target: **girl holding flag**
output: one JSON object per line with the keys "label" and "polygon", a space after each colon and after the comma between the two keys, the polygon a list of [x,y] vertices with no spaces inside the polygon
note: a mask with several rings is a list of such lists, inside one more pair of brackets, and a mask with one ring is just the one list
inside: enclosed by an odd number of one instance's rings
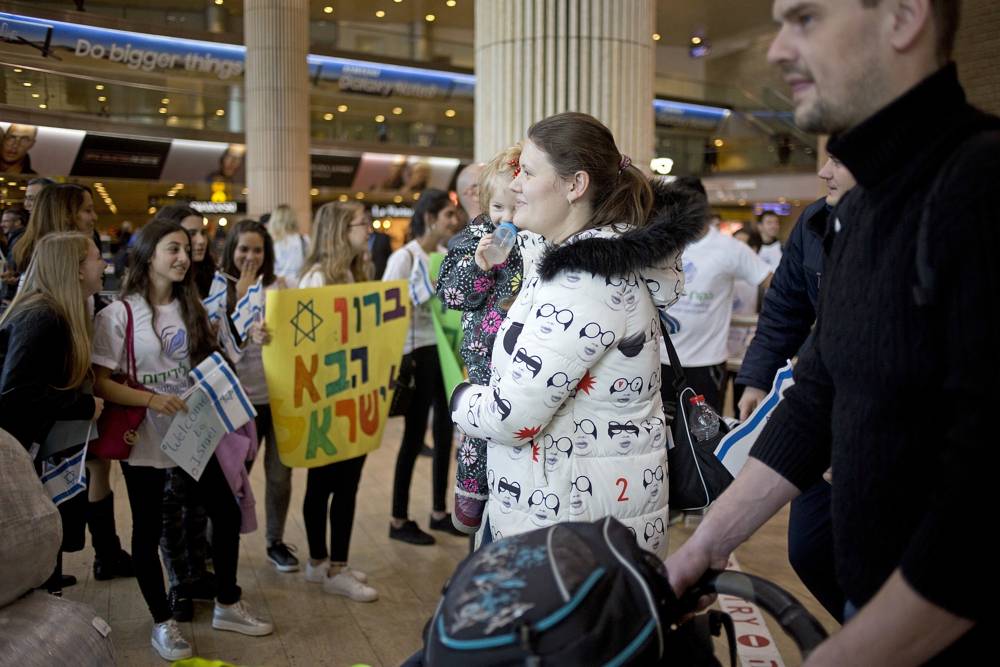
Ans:
{"label": "girl holding flag", "polygon": [[220,323],[220,339],[236,362],[237,374],[256,412],[256,429],[259,447],[266,445],[264,459],[266,483],[265,500],[267,559],[279,572],[296,572],[300,563],[294,554],[295,547],[282,542],[291,495],[292,470],[281,462],[276,448],[268,392],[263,369],[261,345],[270,341],[270,335],[264,323],[265,290],[275,289],[281,286],[275,272],[275,255],[273,242],[265,226],[258,221],[246,219],[237,223],[227,238],[223,253],[221,270],[216,272],[212,290],[206,302],[211,317]]}
{"label": "girl holding flag", "polygon": [[[120,299],[102,310],[96,318],[92,360],[96,377],[95,395],[123,406],[142,406],[148,408],[128,460],[121,462],[133,519],[132,552],[139,587],[153,617],[152,646],[167,661],[191,657],[191,648],[170,613],[157,548],[162,530],[162,504],[166,470],[176,464],[159,449],[174,415],[188,409],[181,397],[191,384],[188,372],[218,349],[194,282],[188,233],[178,223],[153,220],[138,232]],[[213,522],[212,554],[218,585],[212,628],[256,636],[271,634],[272,624],[255,617],[243,601],[236,581],[241,511],[215,456],[209,459],[201,476],[192,486]],[[128,354],[134,353],[136,378],[147,390],[132,389],[111,379],[111,374],[126,371]]]}
{"label": "girl holding flag", "polygon": [[[93,240],[84,234],[72,232],[52,232],[38,242],[21,288],[0,321],[0,426],[30,450],[34,443],[42,443],[56,420],[96,420],[102,412],[103,401],[84,392],[81,387],[90,376],[90,354],[91,322],[85,305],[87,300],[100,291],[105,264]],[[58,504],[63,521],[64,549],[74,551],[81,549],[84,542],[83,515],[79,503],[86,505],[86,492]],[[61,590],[61,552],[46,588],[55,593]],[[36,459],[36,469],[42,471],[42,461]]]}

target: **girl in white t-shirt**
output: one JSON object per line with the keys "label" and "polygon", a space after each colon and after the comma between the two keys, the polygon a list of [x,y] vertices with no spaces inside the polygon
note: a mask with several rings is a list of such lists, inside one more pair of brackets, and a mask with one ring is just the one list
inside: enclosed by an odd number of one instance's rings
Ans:
{"label": "girl in white t-shirt", "polygon": [[[216,349],[214,337],[192,277],[189,234],[176,222],[153,220],[138,232],[120,299],[103,310],[96,317],[92,359],[94,366],[96,395],[119,405],[148,407],[128,460],[121,462],[133,519],[132,547],[136,578],[154,621],[151,643],[164,660],[177,660],[192,656],[191,647],[181,634],[168,605],[158,551],[162,525],[162,505],[166,469],[175,465],[158,447],[174,416],[187,408],[180,396],[191,384],[187,373]],[[241,599],[241,591],[236,582],[241,518],[240,508],[216,459],[211,457],[201,477],[193,486],[213,523],[212,553],[218,586],[212,627],[259,637],[273,632],[272,625],[253,616]],[[113,373],[125,373],[127,366],[126,334],[129,309],[131,313],[136,377],[146,390],[130,388],[111,379]]]}
{"label": "girl in white t-shirt", "polygon": [[305,261],[309,246],[309,238],[299,233],[297,219],[294,211],[290,206],[282,204],[275,208],[268,221],[267,227],[272,237],[274,245],[274,270],[280,281],[282,287],[295,287],[300,274],[308,265]]}
{"label": "girl in white t-shirt", "polygon": [[[263,312],[258,321],[252,325],[246,340],[240,341],[240,357],[236,362],[236,368],[240,381],[257,413],[255,422],[260,448],[266,446],[264,457],[266,483],[265,498],[266,530],[266,557],[279,572],[293,572],[299,570],[299,563],[293,552],[295,548],[283,543],[283,535],[292,490],[292,471],[280,461],[276,445],[268,392],[263,367],[261,345],[270,341],[270,334],[263,323]],[[275,276],[273,243],[267,228],[258,221],[247,219],[237,223],[228,236],[224,248],[220,271],[216,273],[216,284],[221,279],[226,283],[225,311],[229,317],[233,315],[236,305],[260,278],[265,291],[279,287],[279,279]],[[237,334],[228,320],[222,326],[230,326],[230,334],[237,339]]]}
{"label": "girl in white t-shirt", "polygon": [[[355,500],[366,456],[361,456],[309,469],[303,508],[303,514],[309,547],[309,558],[306,569],[306,580],[313,583],[322,583],[324,591],[362,602],[372,602],[378,598],[376,590],[367,584],[367,574],[348,566],[347,560],[355,512]],[[368,239],[371,233],[371,223],[360,204],[331,202],[318,208],[314,221],[314,241],[306,264],[308,268],[299,282],[299,287],[304,288],[366,281],[372,278],[372,266],[366,256]],[[326,523],[330,525],[329,552],[326,541]]]}

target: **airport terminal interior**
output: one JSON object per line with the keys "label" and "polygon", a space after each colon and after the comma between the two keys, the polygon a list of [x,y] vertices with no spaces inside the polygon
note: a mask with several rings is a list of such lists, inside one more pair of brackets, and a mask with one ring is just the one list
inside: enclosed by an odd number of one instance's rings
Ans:
{"label": "airport terminal interior", "polygon": [[[759,420],[741,414],[741,368],[795,226],[850,188],[824,133],[802,128],[796,107],[802,88],[775,62],[778,39],[809,26],[783,27],[782,13],[860,0],[12,0],[0,2],[0,206],[3,210],[3,307],[16,310],[18,282],[35,280],[17,255],[18,218],[32,230],[47,190],[76,183],[92,206],[89,228],[104,262],[92,336],[95,392],[108,380],[97,350],[118,356],[130,343],[106,333],[121,294],[143,302],[127,311],[135,347],[201,345],[195,329],[178,338],[138,327],[167,313],[129,269],[168,210],[182,211],[156,239],[176,238],[183,217],[193,264],[200,238],[211,262],[201,296],[180,303],[203,304],[220,354],[181,368],[203,397],[204,424],[223,426],[212,447],[250,428],[234,473],[208,451],[211,462],[162,458],[178,422],[152,446],[163,465],[113,454],[100,470],[88,426],[89,453],[33,462],[46,486],[56,470],[68,480],[58,501],[83,504],[89,530],[69,545],[70,510],[59,504],[64,533],[55,574],[44,555],[33,587],[0,597],[0,619],[19,616],[14,605],[55,592],[93,622],[90,637],[49,643],[71,626],[34,610],[35,634],[8,638],[0,621],[0,665],[112,664],[125,665],[395,666],[419,661],[445,586],[463,560],[515,528],[504,493],[527,511],[559,513],[560,496],[537,485],[559,467],[561,439],[570,454],[593,415],[546,416],[570,421],[566,436],[511,449],[508,467],[529,450],[536,482],[492,475],[498,444],[483,445],[449,409],[500,425],[522,397],[485,394],[492,416],[460,401],[462,381],[505,387],[496,366],[467,364],[470,336],[503,339],[515,378],[537,376],[557,347],[534,350],[499,322],[537,288],[523,234],[518,237],[524,264],[502,306],[471,326],[457,310],[462,299],[438,288],[439,271],[470,268],[507,267],[471,250],[450,265],[458,239],[481,223],[492,234],[493,180],[476,181],[483,167],[512,186],[510,215],[529,198],[541,139],[529,142],[528,127],[556,113],[582,111],[608,126],[617,143],[610,173],[621,182],[632,170],[659,186],[698,189],[714,235],[739,239],[742,262],[671,254],[678,299],[639,341],[655,341],[726,294],[710,337],[726,356],[694,363],[715,385],[705,408],[713,433],[759,432],[781,395],[779,382],[754,394]],[[165,570],[161,592],[140,561],[101,563],[94,509],[125,552],[133,552],[135,508],[158,494],[167,467],[188,481],[182,516],[201,511],[201,531],[179,537],[218,577],[238,559],[236,594],[220,582],[215,607]],[[964,0],[953,56],[968,101],[988,113],[1000,113],[1000,5],[994,0]],[[789,563],[790,510],[786,505],[734,552],[728,567],[767,579],[794,596],[827,634],[841,630],[843,600],[833,614]],[[803,665],[797,644],[760,605],[723,594],[713,604],[733,618],[738,665]],[[608,442],[668,438],[673,448],[678,431],[650,413],[632,419],[630,396],[649,392],[663,410],[652,378],[623,373],[610,390]],[[665,490],[658,511],[625,525],[661,559],[681,549],[707,516],[704,508],[667,508]],[[556,332],[615,340],[608,315],[570,325],[589,305],[536,304],[539,322],[551,311]],[[612,509],[664,482],[664,468],[648,465],[646,478],[594,471]],[[474,538],[459,526],[459,508],[471,501],[477,455],[489,461],[484,525]],[[207,489],[221,469],[244,510],[241,538],[233,538]],[[362,237],[336,288],[328,268],[358,229]],[[274,276],[257,279],[243,237],[255,237]],[[418,392],[395,411],[392,389],[415,372]],[[336,553],[346,537],[350,556],[326,555],[326,537],[306,525],[318,512]],[[561,500],[572,518],[584,493],[580,476]],[[695,280],[731,264],[724,290]],[[449,664],[599,664],[583,661],[479,662],[472,656]],[[215,358],[223,387],[194,374]],[[286,277],[279,269],[291,239],[298,259]],[[327,239],[328,216],[354,215]],[[172,520],[165,514],[161,552],[167,561]],[[714,640],[717,657],[728,665],[726,633]],[[588,369],[570,399],[591,395]],[[4,550],[5,558],[30,563],[36,554]],[[629,352],[615,343],[632,364],[658,348]],[[43,232],[29,231],[40,263]],[[428,257],[433,278],[414,273]],[[281,483],[287,508],[273,505]],[[526,528],[552,526],[551,514]],[[233,428],[239,402],[248,414]],[[410,424],[413,404],[427,406]],[[171,278],[174,296],[187,279]]]}

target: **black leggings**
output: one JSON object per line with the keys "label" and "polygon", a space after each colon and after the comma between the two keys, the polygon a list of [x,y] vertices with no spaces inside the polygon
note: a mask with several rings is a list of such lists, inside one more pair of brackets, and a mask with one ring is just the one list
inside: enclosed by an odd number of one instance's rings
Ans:
{"label": "black leggings", "polygon": [[[322,560],[328,557],[335,563],[347,563],[356,504],[356,496],[366,456],[358,457],[309,469],[303,507],[303,514],[310,555],[313,560]],[[326,548],[327,505],[329,504],[330,552]]]}
{"label": "black leggings", "polygon": [[[166,470],[144,466],[131,466],[123,461],[122,465],[132,516],[132,556],[136,577],[155,624],[171,619],[171,612],[168,604],[158,550],[162,529],[163,515],[162,510]],[[241,591],[237,583],[237,572],[241,518],[240,508],[214,455],[206,466],[200,479],[189,486],[194,501],[205,507],[213,527],[211,543],[213,560],[218,586],[217,602],[224,604],[233,604],[241,599]]]}
{"label": "black leggings", "polygon": [[429,410],[433,404],[434,413],[432,427],[434,440],[432,469],[433,511],[444,512],[446,508],[445,500],[452,446],[453,426],[445,390],[436,346],[426,346],[414,350],[412,354],[415,361],[415,386],[413,399],[404,417],[404,434],[397,458],[393,488],[392,517],[398,519],[408,519],[409,493],[415,461],[424,442]]}

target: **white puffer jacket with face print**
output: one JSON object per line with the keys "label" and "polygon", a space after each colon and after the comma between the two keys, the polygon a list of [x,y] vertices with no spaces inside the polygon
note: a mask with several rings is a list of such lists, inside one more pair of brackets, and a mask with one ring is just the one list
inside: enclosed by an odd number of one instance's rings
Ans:
{"label": "white puffer jacket with face print", "polygon": [[[564,521],[591,521],[611,514],[634,532],[640,545],[665,559],[667,548],[667,432],[660,395],[659,312],[676,301],[682,291],[681,248],[699,234],[705,213],[704,205],[685,200],[661,211],[644,229],[622,232],[611,227],[586,230],[545,254],[535,277],[526,281],[499,331],[493,351],[491,385],[460,384],[452,396],[453,421],[466,435],[486,439],[489,495],[487,515],[494,540]],[[458,456],[475,456],[474,450],[461,449]]]}

